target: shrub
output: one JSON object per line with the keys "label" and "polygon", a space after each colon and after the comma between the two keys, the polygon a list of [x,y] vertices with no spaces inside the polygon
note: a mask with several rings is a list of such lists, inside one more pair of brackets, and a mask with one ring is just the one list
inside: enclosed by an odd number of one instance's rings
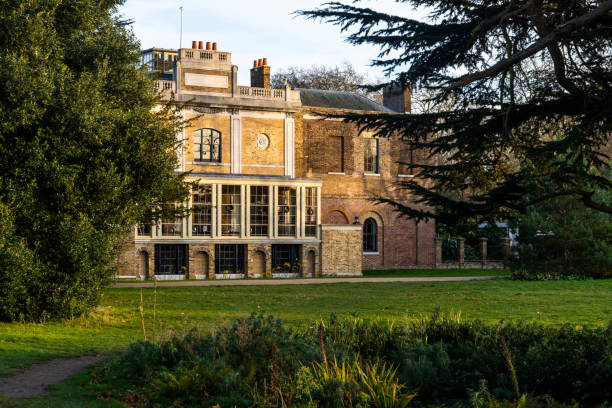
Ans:
{"label": "shrub", "polygon": [[478,321],[461,321],[458,315],[450,316],[435,314],[429,318],[399,326],[352,316],[342,319],[334,316],[327,322],[319,322],[303,330],[290,330],[272,316],[255,315],[237,320],[230,326],[219,329],[215,335],[205,335],[195,331],[154,344],[147,342],[136,343],[114,363],[116,376],[154,378],[154,390],[143,390],[152,404],[182,406],[254,406],[343,407],[468,406],[488,408],[499,407],[562,407],[564,403],[587,407],[604,406],[612,397],[612,327],[591,329],[566,326],[556,328],[535,324],[501,322],[491,326]]}

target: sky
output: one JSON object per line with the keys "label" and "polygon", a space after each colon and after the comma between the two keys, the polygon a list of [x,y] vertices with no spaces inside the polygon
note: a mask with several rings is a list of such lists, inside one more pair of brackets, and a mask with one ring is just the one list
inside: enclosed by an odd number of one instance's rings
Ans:
{"label": "sky", "polygon": [[[191,41],[217,42],[219,51],[232,52],[232,64],[239,66],[239,84],[249,86],[250,78],[249,71],[255,59],[266,57],[273,73],[280,69],[292,66],[308,67],[314,65],[336,66],[348,61],[360,72],[373,81],[385,78],[381,70],[369,67],[369,62],[376,57],[378,49],[368,46],[353,46],[343,41],[348,33],[341,33],[339,27],[293,15],[296,10],[310,10],[318,7],[326,0],[224,0],[127,0],[118,12],[124,17],[134,21],[133,30],[143,49],[154,47],[179,48],[180,18],[179,6],[183,6],[183,48],[191,48]],[[359,5],[392,14],[421,20],[426,14],[392,0],[363,1]]]}

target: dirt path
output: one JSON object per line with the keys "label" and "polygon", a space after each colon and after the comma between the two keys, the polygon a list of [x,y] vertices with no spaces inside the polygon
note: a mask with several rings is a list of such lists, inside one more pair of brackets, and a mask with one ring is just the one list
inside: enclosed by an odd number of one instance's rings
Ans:
{"label": "dirt path", "polygon": [[55,384],[61,382],[69,376],[77,373],[103,360],[108,357],[102,356],[83,356],[75,358],[60,358],[32,365],[24,372],[8,377],[0,377],[0,395],[15,398],[27,398],[48,394],[46,387],[51,384]]}
{"label": "dirt path", "polygon": [[[160,287],[181,286],[246,286],[269,285],[273,286],[278,285],[307,285],[318,284],[341,283],[377,283],[400,282],[439,282],[462,281],[484,280],[499,279],[499,276],[476,276],[474,277],[426,277],[412,278],[408,277],[352,278],[327,278],[305,279],[246,279],[239,279],[233,280],[229,279],[213,280],[189,281],[158,281],[156,285]],[[150,282],[136,283],[134,282],[126,283],[116,283],[111,286],[114,288],[127,288],[152,287],[154,283]]]}

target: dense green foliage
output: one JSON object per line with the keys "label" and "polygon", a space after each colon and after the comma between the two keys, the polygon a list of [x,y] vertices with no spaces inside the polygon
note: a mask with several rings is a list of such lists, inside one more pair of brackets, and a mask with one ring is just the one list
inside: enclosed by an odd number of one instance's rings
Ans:
{"label": "dense green foliage", "polygon": [[120,0],[97,1],[75,0],[20,0],[2,2],[0,13],[0,211],[2,219],[0,231],[0,320],[42,320],[52,317],[66,317],[81,314],[97,303],[102,289],[113,274],[111,266],[130,227],[143,218],[144,214],[162,203],[183,197],[186,192],[181,175],[176,174],[175,136],[180,122],[172,110],[151,111],[158,99],[145,72],[138,67],[139,46],[126,24],[112,16]]}
{"label": "dense green foliage", "polygon": [[[427,21],[392,15],[352,2],[329,2],[316,10],[298,12],[306,17],[330,22],[348,33],[346,40],[355,45],[370,44],[381,50],[372,65],[384,68],[391,78],[391,85],[405,88],[409,86],[424,87],[432,91],[434,105],[453,106],[450,110],[434,110],[429,113],[406,115],[352,114],[345,119],[382,137],[396,137],[431,155],[431,160],[414,165],[418,176],[400,184],[418,198],[417,205],[406,206],[384,197],[380,200],[391,204],[404,214],[421,219],[434,217],[449,224],[458,217],[483,216],[505,219],[516,211],[522,212],[531,205],[559,196],[575,197],[594,210],[612,213],[612,206],[598,198],[598,192],[611,190],[612,182],[608,174],[612,123],[612,69],[610,62],[612,46],[612,1],[520,0],[404,0],[405,7],[425,7],[431,12]],[[450,211],[433,214],[439,206]]]}
{"label": "dense green foliage", "polygon": [[[573,198],[558,198],[548,202],[539,204],[529,209],[519,224],[519,249],[518,258],[514,261],[513,270],[526,271],[525,277],[519,273],[515,276],[526,278],[541,276],[577,276],[599,278],[612,278],[612,215],[598,212],[584,206],[581,201]],[[611,202],[609,193],[607,198],[602,197],[601,201]]]}
{"label": "dense green foliage", "polygon": [[[612,397],[612,327],[595,329],[579,329],[569,326],[550,328],[536,324],[504,323],[488,326],[478,321],[461,322],[459,318],[435,315],[430,318],[403,325],[395,325],[353,317],[313,323],[303,330],[288,329],[272,317],[259,315],[238,319],[230,326],[222,327],[213,335],[203,335],[197,330],[155,344],[143,341],[134,344],[107,369],[107,378],[129,379],[138,389],[144,406],[213,406],[318,406],[341,407],[470,406],[481,407],[510,406],[563,406],[551,403],[552,399],[565,403],[577,401],[580,406],[604,406]],[[145,379],[151,378],[153,386],[137,387]]]}

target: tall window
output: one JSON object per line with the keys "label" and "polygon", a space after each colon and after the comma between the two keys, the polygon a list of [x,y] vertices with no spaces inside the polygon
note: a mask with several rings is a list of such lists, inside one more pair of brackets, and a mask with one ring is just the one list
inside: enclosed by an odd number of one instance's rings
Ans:
{"label": "tall window", "polygon": [[378,158],[379,152],[378,139],[370,138],[365,138],[364,141],[364,169],[366,173],[379,173],[379,162]]}
{"label": "tall window", "polygon": [[241,216],[241,187],[238,185],[222,185],[222,208],[221,231],[223,236],[240,236]]}
{"label": "tall window", "polygon": [[212,232],[212,185],[201,185],[194,188],[192,199],[192,235],[197,236],[211,236]]}
{"label": "tall window", "polygon": [[221,133],[213,129],[199,129],[194,132],[194,161],[201,162],[221,162]]}
{"label": "tall window", "polygon": [[377,237],[378,233],[377,229],[377,222],[373,218],[369,218],[365,220],[363,227],[363,252],[377,252]]}
{"label": "tall window", "polygon": [[317,222],[316,224],[317,210],[317,192],[315,187],[305,187],[305,235],[311,237],[316,235],[316,230]]}
{"label": "tall window", "polygon": [[296,236],[296,189],[289,187],[278,187],[278,205],[277,209],[278,213],[278,236]]}
{"label": "tall window", "polygon": [[330,139],[330,146],[331,152],[329,166],[329,172],[345,172],[344,163],[344,138],[341,136],[331,136]]}
{"label": "tall window", "polygon": [[250,234],[253,236],[268,236],[269,214],[269,187],[265,186],[250,186]]}
{"label": "tall window", "polygon": [[[178,218],[167,218],[162,220],[162,236],[182,236],[182,219]],[[176,205],[172,204],[170,209],[175,210],[176,209]]]}

